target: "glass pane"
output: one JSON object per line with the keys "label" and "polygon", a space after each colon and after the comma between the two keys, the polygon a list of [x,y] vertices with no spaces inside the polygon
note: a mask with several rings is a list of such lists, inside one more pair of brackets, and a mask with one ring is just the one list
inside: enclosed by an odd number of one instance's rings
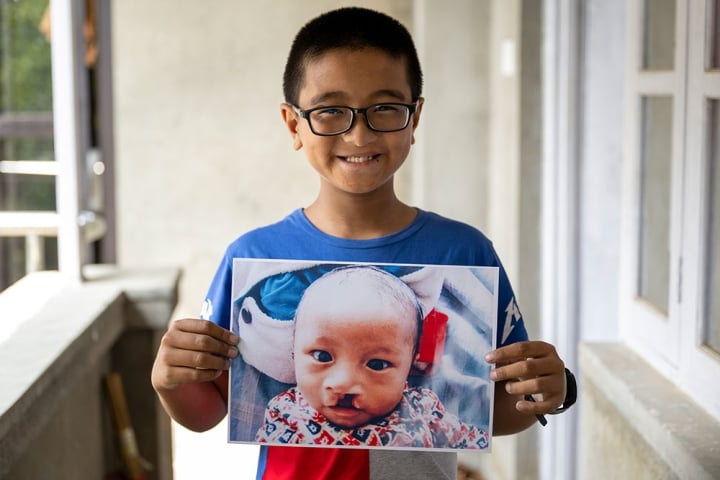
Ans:
{"label": "glass pane", "polygon": [[55,177],[42,175],[16,175],[8,174],[2,176],[2,190],[0,193],[0,211],[56,211],[55,184]]}
{"label": "glass pane", "polygon": [[705,317],[707,322],[706,329],[706,342],[713,349],[720,352],[720,159],[720,101],[716,99],[708,102],[707,164],[709,184],[707,229],[706,248],[707,261],[706,266],[706,288],[705,292],[706,306]]}
{"label": "glass pane", "polygon": [[644,29],[643,56],[642,69],[647,70],[673,70],[674,66],[676,0],[644,0]]}
{"label": "glass pane", "polygon": [[638,294],[664,313],[668,312],[670,252],[670,222],[672,147],[672,96],[643,97],[642,103],[641,176],[639,277]]}
{"label": "glass pane", "polygon": [[706,50],[707,54],[706,69],[708,70],[720,68],[720,0],[707,0],[706,9],[706,14],[707,18],[706,22]]}
{"label": "glass pane", "polygon": [[0,138],[0,160],[43,160],[45,161],[54,160],[54,148],[52,138]]}
{"label": "glass pane", "polygon": [[[0,173],[0,211],[25,210],[39,210],[56,211],[55,186],[55,176],[50,176],[4,173]],[[54,160],[53,139],[18,138],[0,139],[0,160],[29,160],[33,161],[42,160],[49,161]]]}
{"label": "glass pane", "polygon": [[50,44],[42,31],[43,15],[48,4],[47,0],[24,0],[19,2],[0,1],[0,112],[15,111],[50,111],[52,107]]}
{"label": "glass pane", "polygon": [[[47,36],[49,32],[48,0],[28,0],[16,1],[0,0],[0,160],[54,160],[51,121],[52,102],[51,51]],[[51,176],[7,174],[0,174],[0,211],[15,210],[55,210],[55,178]],[[0,238],[0,291],[25,274],[25,238]],[[45,246],[45,267],[56,268],[57,262],[56,239],[42,239]]]}

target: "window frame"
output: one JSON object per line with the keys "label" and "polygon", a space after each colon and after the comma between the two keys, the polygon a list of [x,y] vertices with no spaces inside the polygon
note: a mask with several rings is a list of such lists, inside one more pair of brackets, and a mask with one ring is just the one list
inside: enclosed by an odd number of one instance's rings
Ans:
{"label": "window frame", "polygon": [[[680,368],[681,385],[716,417],[720,419],[720,387],[716,382],[707,380],[720,378],[720,354],[703,345],[705,330],[704,314],[706,303],[705,272],[708,236],[707,213],[709,192],[706,177],[708,157],[708,121],[706,103],[709,98],[720,102],[720,70],[707,71],[705,67],[706,58],[705,51],[708,45],[709,29],[705,21],[707,13],[706,7],[708,0],[690,2],[689,15],[689,25],[703,25],[703,28],[688,29],[688,68],[687,111],[688,119],[701,119],[694,123],[689,122],[686,131],[686,159],[684,207],[685,222],[683,228],[687,239],[683,244],[683,293],[682,318],[693,323],[694,328],[684,328],[680,333],[681,348],[684,355]],[[715,161],[720,162],[719,152],[715,152]]]}
{"label": "window frame", "polygon": [[[38,173],[55,176],[56,196],[56,212],[0,212],[0,235],[26,237],[26,246],[39,245],[39,236],[57,237],[59,270],[71,281],[82,281],[83,266],[88,263],[114,263],[116,259],[115,232],[113,108],[112,98],[111,5],[100,0],[51,0],[49,7],[52,26],[50,30],[53,102],[51,117],[47,114],[0,114],[5,130],[14,131],[20,128],[25,135],[49,137],[53,139],[55,160],[51,162],[26,162],[10,160],[0,162],[2,170],[17,174]],[[87,21],[93,22],[98,51],[94,67],[95,79],[90,78],[90,67],[85,65],[87,41],[85,28]],[[46,267],[37,254],[38,248],[28,248],[26,255],[26,273]]]}
{"label": "window frame", "polygon": [[[720,389],[716,382],[708,382],[708,378],[720,378],[720,356],[702,345],[704,293],[704,249],[706,230],[705,206],[708,193],[703,175],[705,164],[705,131],[707,126],[704,97],[720,98],[718,72],[704,72],[706,36],[706,28],[698,29],[694,25],[705,25],[706,0],[680,0],[676,1],[674,71],[642,71],[641,66],[643,35],[643,1],[637,0],[628,4],[626,31],[627,35],[624,168],[623,235],[621,246],[620,312],[620,337],[660,372],[689,394],[716,418],[720,418]],[[639,269],[640,237],[639,233],[642,147],[642,98],[647,95],[671,95],[673,100],[672,146],[669,302],[667,316],[637,296]]]}

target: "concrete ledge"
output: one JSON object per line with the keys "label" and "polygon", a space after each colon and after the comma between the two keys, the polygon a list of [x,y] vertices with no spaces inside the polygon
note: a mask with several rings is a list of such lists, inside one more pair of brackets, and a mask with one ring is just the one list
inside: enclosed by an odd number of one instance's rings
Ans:
{"label": "concrete ledge", "polygon": [[168,328],[167,322],[171,317],[174,308],[178,300],[178,285],[181,273],[177,268],[164,268],[136,270],[122,270],[112,265],[88,265],[84,270],[84,275],[90,284],[96,285],[105,284],[115,285],[120,288],[128,300],[134,314],[126,315],[126,325],[130,328],[150,328],[164,331]]}
{"label": "concrete ledge", "polygon": [[[12,332],[0,340],[0,470],[0,478],[11,472],[19,460],[28,461],[29,451],[46,432],[49,425],[54,425],[65,413],[61,408],[81,390],[102,398],[102,390],[94,385],[87,388],[80,386],[113,366],[112,351],[123,334],[131,328],[153,332],[165,329],[177,299],[178,269],[168,269],[145,272],[123,272],[112,267],[91,269],[90,280],[81,284],[67,285],[62,276],[56,272],[44,272],[27,276],[0,295],[0,328],[12,324]],[[101,439],[103,425],[94,425],[94,432],[85,438]],[[68,419],[70,431],[82,425],[82,419]],[[136,372],[145,383],[149,383],[149,373],[145,370]],[[78,438],[67,438],[69,444],[76,443],[73,448],[83,450]],[[102,405],[103,398],[88,400],[91,405]],[[85,422],[99,421],[97,414]],[[41,462],[44,452],[37,452],[36,456]],[[65,446],[56,445],[60,452]],[[102,457],[92,462],[103,462]],[[64,478],[59,472],[55,478]]]}
{"label": "concrete ledge", "polygon": [[[624,344],[616,343],[594,343],[580,345],[580,364],[585,382],[618,412],[627,429],[633,430],[657,455],[673,474],[668,473],[667,479],[674,474],[679,478],[691,478],[695,480],[720,478],[720,424],[687,396]],[[583,445],[588,457],[595,455],[598,445]],[[585,431],[583,436],[592,439],[592,432]]]}

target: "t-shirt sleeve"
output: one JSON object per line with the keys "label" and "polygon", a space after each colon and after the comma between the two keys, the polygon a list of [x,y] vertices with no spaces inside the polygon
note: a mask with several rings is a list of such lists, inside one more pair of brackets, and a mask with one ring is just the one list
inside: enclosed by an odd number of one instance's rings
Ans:
{"label": "t-shirt sleeve", "polygon": [[226,329],[230,329],[230,322],[231,310],[230,299],[232,284],[232,260],[226,252],[215,274],[210,286],[201,311],[200,318],[211,321]]}
{"label": "t-shirt sleeve", "polygon": [[523,317],[516,301],[514,292],[506,272],[498,257],[497,262],[500,268],[499,273],[498,310],[496,340],[496,346],[499,347],[521,341],[528,341],[528,335],[524,323]]}

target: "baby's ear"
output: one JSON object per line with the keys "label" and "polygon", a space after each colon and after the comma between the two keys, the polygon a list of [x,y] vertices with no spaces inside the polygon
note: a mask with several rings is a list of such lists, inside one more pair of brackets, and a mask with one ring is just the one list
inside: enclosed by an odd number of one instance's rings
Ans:
{"label": "baby's ear", "polygon": [[293,148],[299,151],[302,147],[302,141],[298,131],[299,121],[299,117],[291,105],[284,103],[281,106],[281,114],[284,122],[290,133],[293,140]]}

